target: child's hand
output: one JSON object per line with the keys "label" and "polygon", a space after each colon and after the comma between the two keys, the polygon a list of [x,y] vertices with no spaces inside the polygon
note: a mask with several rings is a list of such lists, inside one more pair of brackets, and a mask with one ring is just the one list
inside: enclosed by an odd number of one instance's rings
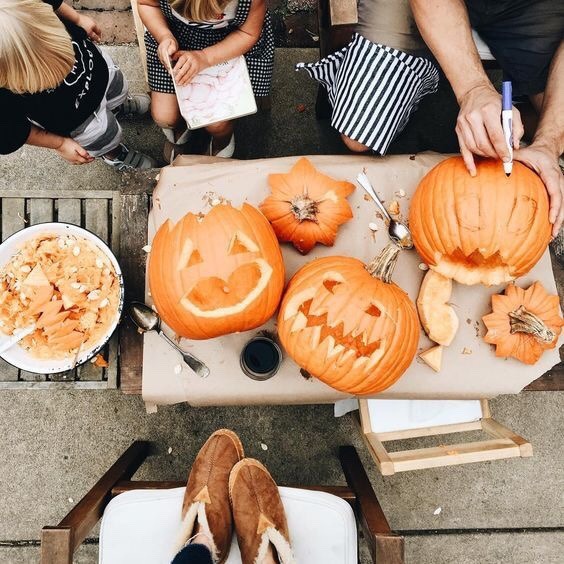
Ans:
{"label": "child's hand", "polygon": [[56,150],[59,155],[72,164],[84,164],[92,162],[94,158],[90,156],[88,152],[75,141],[70,138],[64,138],[62,143]]}
{"label": "child's hand", "polygon": [[101,29],[95,20],[83,14],[79,14],[77,24],[80,27],[85,30],[87,34],[90,39],[97,42],[101,40]]}
{"label": "child's hand", "polygon": [[178,50],[178,44],[175,38],[171,35],[160,41],[158,46],[157,53],[160,60],[163,65],[168,71],[169,67],[168,59],[172,57]]}
{"label": "child's hand", "polygon": [[183,86],[189,83],[195,75],[210,66],[208,58],[203,51],[178,51],[171,57],[176,63],[173,70],[174,77],[177,84]]}

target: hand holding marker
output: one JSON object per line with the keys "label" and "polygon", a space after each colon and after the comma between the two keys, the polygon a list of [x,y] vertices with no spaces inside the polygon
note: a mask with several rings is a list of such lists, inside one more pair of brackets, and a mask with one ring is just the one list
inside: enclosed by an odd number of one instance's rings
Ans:
{"label": "hand holding marker", "polygon": [[508,147],[509,157],[509,161],[503,163],[504,172],[508,178],[512,172],[513,162],[513,142],[512,123],[513,119],[512,100],[512,85],[511,81],[503,81],[502,86],[502,126],[505,139]]}

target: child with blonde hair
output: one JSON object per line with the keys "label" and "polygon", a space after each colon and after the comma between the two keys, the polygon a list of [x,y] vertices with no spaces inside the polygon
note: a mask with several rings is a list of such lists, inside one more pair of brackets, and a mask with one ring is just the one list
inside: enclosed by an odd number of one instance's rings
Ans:
{"label": "child with blonde hair", "polygon": [[127,83],[120,70],[106,53],[101,51],[93,42],[100,39],[100,29],[94,20],[78,12],[60,0],[0,0],[0,137],[0,154],[8,154],[26,144],[53,149],[71,164],[91,163],[95,157],[102,157],[106,163],[120,170],[131,168],[151,168],[154,162],[140,152],[129,150],[121,141],[122,131],[115,115],[130,115],[147,113],[150,101],[146,95],[129,96]]}
{"label": "child with blonde hair", "polygon": [[[169,56],[172,62],[174,78],[179,85],[186,85],[202,70],[244,54],[255,97],[269,96],[272,77],[274,56],[274,44],[271,20],[265,6],[265,0],[139,0],[139,14],[147,30],[145,38],[149,84],[151,92],[151,109],[154,121],[163,129],[166,138],[165,147],[165,158],[182,153],[188,136],[186,125],[181,116],[167,62]],[[232,157],[235,146],[232,121],[224,121],[210,125],[206,129],[211,135],[210,154],[223,157]]]}

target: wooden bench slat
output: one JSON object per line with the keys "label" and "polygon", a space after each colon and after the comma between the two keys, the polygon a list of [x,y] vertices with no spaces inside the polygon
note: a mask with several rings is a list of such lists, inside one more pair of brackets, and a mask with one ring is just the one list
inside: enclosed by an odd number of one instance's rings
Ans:
{"label": "wooden bench slat", "polygon": [[1,220],[2,236],[2,242],[4,240],[14,233],[22,229],[26,226],[25,221],[25,198],[4,198],[2,201],[2,216]]}
{"label": "wooden bench slat", "polygon": [[29,200],[30,220],[30,225],[34,225],[40,223],[49,222],[53,221],[53,205],[54,203],[52,199],[42,198],[37,198]]}
{"label": "wooden bench slat", "polygon": [[58,199],[58,221],[73,224],[81,227],[81,199]]}
{"label": "wooden bench slat", "polygon": [[85,206],[85,222],[84,227],[100,237],[107,244],[109,231],[108,226],[108,200],[101,199],[97,200],[90,200],[86,199],[84,204]]}

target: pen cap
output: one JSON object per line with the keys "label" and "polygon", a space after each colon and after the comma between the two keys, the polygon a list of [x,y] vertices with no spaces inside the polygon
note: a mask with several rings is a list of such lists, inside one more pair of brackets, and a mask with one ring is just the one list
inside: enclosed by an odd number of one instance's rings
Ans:
{"label": "pen cap", "polygon": [[512,85],[511,81],[502,81],[502,110],[512,110]]}

